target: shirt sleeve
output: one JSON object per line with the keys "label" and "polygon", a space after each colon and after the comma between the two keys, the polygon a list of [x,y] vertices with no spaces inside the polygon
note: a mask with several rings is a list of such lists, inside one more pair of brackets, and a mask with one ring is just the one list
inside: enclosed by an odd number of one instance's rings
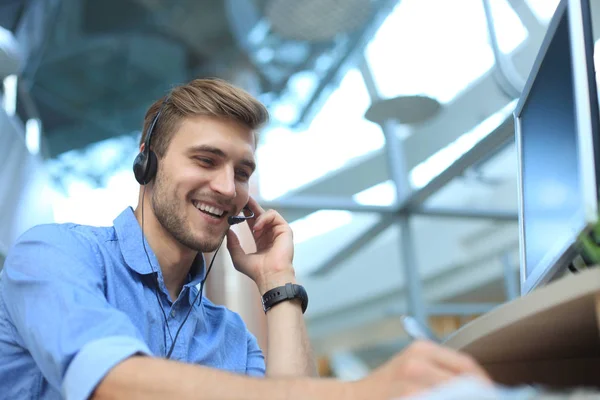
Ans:
{"label": "shirt sleeve", "polygon": [[246,375],[257,377],[264,377],[266,372],[264,356],[262,351],[259,346],[256,338],[251,332],[247,330],[247,334],[248,352],[247,360]]}
{"label": "shirt sleeve", "polygon": [[0,295],[4,297],[8,315],[24,344],[50,385],[61,391],[66,399],[87,399],[108,371],[118,363],[135,354],[151,354],[140,333],[126,315],[110,305],[104,294],[104,268],[98,253],[91,240],[68,225],[41,225],[26,232],[16,243],[5,262],[0,281]]}

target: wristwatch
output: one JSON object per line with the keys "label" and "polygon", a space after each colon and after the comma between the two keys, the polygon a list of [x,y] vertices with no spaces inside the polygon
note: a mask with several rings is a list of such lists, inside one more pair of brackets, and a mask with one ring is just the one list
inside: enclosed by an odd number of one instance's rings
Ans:
{"label": "wristwatch", "polygon": [[300,299],[301,303],[302,313],[306,311],[308,303],[308,298],[307,293],[304,287],[298,284],[286,283],[285,286],[280,286],[267,291],[262,297],[263,309],[265,313],[278,303],[289,300]]}

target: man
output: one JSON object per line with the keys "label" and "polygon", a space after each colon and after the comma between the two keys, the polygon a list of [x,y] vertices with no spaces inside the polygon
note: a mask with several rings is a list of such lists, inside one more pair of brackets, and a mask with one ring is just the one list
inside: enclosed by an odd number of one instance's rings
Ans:
{"label": "man", "polygon": [[[362,381],[351,384],[317,378],[303,318],[306,298],[294,275],[292,230],[276,211],[264,211],[249,195],[249,180],[255,167],[256,130],[269,118],[266,108],[247,93],[220,80],[196,80],[172,90],[168,96],[152,105],[146,116],[139,154],[134,164],[135,177],[140,183],[139,203],[135,211],[128,207],[114,220],[114,226],[102,228],[69,224],[52,224],[35,227],[22,236],[8,255],[0,283],[0,392],[4,398],[67,399],[103,398],[290,399],[380,398],[385,399],[419,391],[462,374],[474,374],[486,379],[483,371],[467,357],[429,343],[416,344]],[[217,251],[224,237],[236,269],[253,279],[267,304],[268,348],[266,364],[257,342],[237,315],[201,296],[204,280],[211,267],[205,268],[202,253]],[[246,255],[229,225],[246,205],[258,252]]]}

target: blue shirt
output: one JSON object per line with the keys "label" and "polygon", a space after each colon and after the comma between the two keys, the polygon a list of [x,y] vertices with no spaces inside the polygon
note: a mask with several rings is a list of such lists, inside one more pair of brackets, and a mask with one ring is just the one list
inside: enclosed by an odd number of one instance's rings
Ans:
{"label": "blue shirt", "polygon": [[[51,224],[34,227],[20,237],[8,256],[0,276],[0,397],[14,399],[84,399],[89,397],[97,385],[111,368],[121,361],[135,354],[164,357],[172,342],[156,297],[157,293],[167,317],[170,332],[173,338],[198,292],[199,284],[204,274],[204,263],[200,254],[192,268],[186,284],[174,303],[170,299],[156,258],[146,241],[146,249],[156,272],[152,271],[142,245],[142,232],[131,208],[127,208],[114,222],[114,227],[95,227],[71,224]],[[263,376],[265,372],[264,358],[255,338],[248,330],[239,316],[223,307],[214,305],[204,296],[200,306],[196,302],[177,340],[171,359],[213,367],[241,374]]]}

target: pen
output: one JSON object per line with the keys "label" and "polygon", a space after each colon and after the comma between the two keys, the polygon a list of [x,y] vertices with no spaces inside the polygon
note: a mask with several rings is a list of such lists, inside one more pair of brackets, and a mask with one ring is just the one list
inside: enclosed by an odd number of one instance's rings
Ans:
{"label": "pen", "polygon": [[430,331],[417,320],[411,316],[405,315],[401,317],[401,321],[403,325],[403,328],[408,335],[413,339],[418,340],[429,340],[437,343],[441,342]]}

